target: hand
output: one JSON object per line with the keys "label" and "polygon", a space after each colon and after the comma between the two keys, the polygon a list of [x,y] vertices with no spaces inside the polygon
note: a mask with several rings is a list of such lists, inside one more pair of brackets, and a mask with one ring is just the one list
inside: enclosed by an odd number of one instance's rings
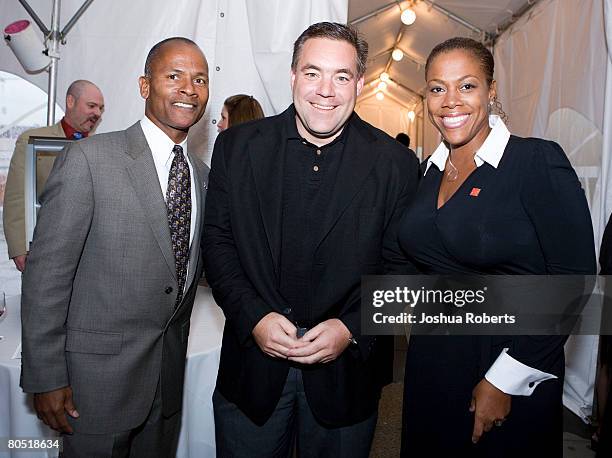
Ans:
{"label": "hand", "polygon": [[288,354],[289,360],[304,364],[326,363],[335,360],[348,346],[351,333],[341,320],[337,319],[329,319],[319,324],[307,332],[300,340],[307,343],[304,347],[291,349]]}
{"label": "hand", "polygon": [[14,262],[17,269],[21,272],[23,272],[25,268],[27,257],[26,253],[23,255],[19,255],[12,258]]}
{"label": "hand", "polygon": [[296,335],[297,329],[285,316],[275,312],[270,312],[261,319],[254,328],[252,332],[255,341],[261,350],[268,355],[273,357],[287,359],[290,348],[304,344],[298,340]]}
{"label": "hand", "polygon": [[472,442],[477,443],[483,434],[491,430],[495,421],[503,421],[511,411],[511,396],[498,389],[487,380],[483,378],[473,390],[471,404],[469,410],[474,413],[474,426],[472,436]]}
{"label": "hand", "polygon": [[34,405],[38,418],[42,420],[48,426],[57,431],[64,433],[72,433],[73,431],[66,418],[65,413],[67,413],[74,418],[78,418],[79,414],[74,406],[72,396],[72,388],[70,386],[43,393],[38,393],[34,394]]}

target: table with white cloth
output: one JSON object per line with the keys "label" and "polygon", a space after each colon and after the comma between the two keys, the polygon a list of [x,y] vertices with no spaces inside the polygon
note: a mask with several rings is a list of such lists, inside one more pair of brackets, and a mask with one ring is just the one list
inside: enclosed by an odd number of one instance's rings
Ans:
{"label": "table with white cloth", "polygon": [[182,423],[177,454],[177,458],[212,458],[216,457],[214,418],[213,413],[212,398],[218,370],[224,321],[223,313],[214,301],[210,288],[199,287],[197,293],[192,314],[187,354],[182,417]]}
{"label": "table with white cloth", "polygon": [[[214,420],[212,406],[212,395],[215,384],[219,361],[224,319],[222,312],[215,303],[209,288],[199,287],[197,293],[192,314],[187,357],[181,430],[177,454],[178,458],[195,457],[215,457]],[[4,318],[0,318],[0,336],[4,336],[0,343],[0,438],[52,438],[55,433],[38,420],[32,406],[32,396],[24,394],[19,386],[20,368],[20,359],[15,357],[19,346],[21,337],[20,316],[20,296],[7,296],[7,311]],[[0,458],[56,457],[56,453],[33,452],[14,452],[0,451]]]}

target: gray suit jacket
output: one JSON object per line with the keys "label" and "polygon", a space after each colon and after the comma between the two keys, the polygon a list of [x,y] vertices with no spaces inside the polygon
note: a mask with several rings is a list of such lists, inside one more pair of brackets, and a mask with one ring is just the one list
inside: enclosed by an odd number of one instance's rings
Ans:
{"label": "gray suit jacket", "polygon": [[26,393],[44,392],[71,385],[80,419],[70,421],[76,431],[88,433],[109,433],[130,429],[143,422],[148,414],[161,376],[163,414],[169,415],[181,409],[184,367],[191,310],[202,268],[200,242],[208,167],[196,158],[189,155],[195,174],[197,215],[184,299],[176,311],[177,282],[166,207],[151,153],[138,122],[125,131],[97,135],[72,145],[57,158],[41,199],[42,204],[22,285],[22,388]]}

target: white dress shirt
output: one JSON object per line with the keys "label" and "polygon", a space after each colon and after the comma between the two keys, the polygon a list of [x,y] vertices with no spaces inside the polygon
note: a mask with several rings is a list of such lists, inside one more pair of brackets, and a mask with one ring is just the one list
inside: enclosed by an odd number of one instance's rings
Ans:
{"label": "white dress shirt", "polygon": [[[504,348],[496,360],[485,374],[485,378],[496,387],[505,393],[511,395],[531,395],[539,383],[546,380],[558,378],[553,375],[525,365],[508,354],[509,348]],[[490,132],[481,147],[475,153],[474,160],[477,168],[486,163],[497,169],[510,137],[510,133],[502,119],[495,115],[490,115],[489,120]],[[443,173],[449,154],[449,150],[443,141],[430,157],[427,162],[424,175],[433,164]]]}
{"label": "white dress shirt", "polygon": [[[166,201],[166,195],[170,170],[174,156],[173,149],[175,144],[161,129],[145,116],[140,122],[144,135],[152,154],[163,197]],[[191,202],[190,237],[190,245],[193,240],[198,207],[196,197],[196,191],[194,177],[194,170],[187,152],[187,139],[179,144],[182,148],[190,170]],[[187,273],[189,268],[188,264]]]}
{"label": "white dress shirt", "polygon": [[[491,131],[481,146],[476,152],[474,158],[477,167],[480,167],[485,162],[497,169],[510,137],[510,133],[502,119],[495,115],[489,115],[489,124]],[[433,163],[440,171],[444,171],[449,154],[449,150],[444,142],[441,142],[432,155],[429,157],[424,174],[426,174]]]}

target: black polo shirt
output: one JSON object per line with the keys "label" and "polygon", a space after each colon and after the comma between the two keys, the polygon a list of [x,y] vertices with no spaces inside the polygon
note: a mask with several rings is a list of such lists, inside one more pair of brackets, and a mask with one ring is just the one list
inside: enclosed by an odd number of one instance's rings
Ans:
{"label": "black polo shirt", "polygon": [[287,141],[284,158],[282,225],[279,288],[281,294],[293,310],[292,314],[298,326],[309,328],[319,323],[322,317],[313,316],[312,309],[314,294],[312,280],[313,260],[321,232],[321,228],[332,197],[333,190],[350,127],[348,121],[339,136],[329,144],[319,147],[307,141],[298,132],[294,115],[286,124]]}

